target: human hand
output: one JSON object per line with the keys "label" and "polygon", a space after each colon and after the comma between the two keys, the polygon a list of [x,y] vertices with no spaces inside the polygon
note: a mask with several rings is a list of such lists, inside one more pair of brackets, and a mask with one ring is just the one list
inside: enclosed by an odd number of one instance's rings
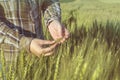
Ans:
{"label": "human hand", "polygon": [[58,44],[54,42],[56,41],[51,41],[38,39],[33,39],[31,42],[30,47],[30,51],[37,56],[40,57],[40,55],[49,56],[53,54],[53,51],[54,49],[57,45]]}
{"label": "human hand", "polygon": [[61,39],[60,42],[62,43],[67,39],[69,38],[69,32],[64,26],[60,25],[62,24],[58,21],[55,20],[51,22],[48,27],[50,33],[52,37],[55,41],[59,39]]}

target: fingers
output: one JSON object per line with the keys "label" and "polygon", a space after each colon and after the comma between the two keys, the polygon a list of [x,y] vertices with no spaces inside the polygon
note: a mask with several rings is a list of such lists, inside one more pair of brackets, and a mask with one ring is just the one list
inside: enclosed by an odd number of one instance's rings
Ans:
{"label": "fingers", "polygon": [[66,39],[64,38],[59,42],[64,43]]}
{"label": "fingers", "polygon": [[53,51],[57,45],[57,43],[54,44],[46,48],[39,48],[39,52],[38,50],[35,55],[39,57],[42,55],[44,56],[48,56],[53,54]]}
{"label": "fingers", "polygon": [[56,43],[54,44],[49,47],[43,49],[43,53],[47,53],[53,51],[53,49],[59,44]]}
{"label": "fingers", "polygon": [[69,31],[65,28],[65,38],[68,39],[70,35]]}
{"label": "fingers", "polygon": [[43,55],[45,56],[49,56],[53,54],[54,52],[55,51],[50,51],[52,52],[49,52]]}
{"label": "fingers", "polygon": [[55,41],[44,40],[40,40],[39,43],[43,45],[50,45],[55,43]]}
{"label": "fingers", "polygon": [[46,53],[44,53],[44,56],[49,56],[53,54],[54,52],[55,47],[58,45],[57,43],[53,45],[52,46],[45,49],[44,49]]}
{"label": "fingers", "polygon": [[65,41],[66,40],[69,38],[69,31],[64,27],[63,26],[63,30],[62,37],[63,37],[61,41],[59,42],[64,43]]}

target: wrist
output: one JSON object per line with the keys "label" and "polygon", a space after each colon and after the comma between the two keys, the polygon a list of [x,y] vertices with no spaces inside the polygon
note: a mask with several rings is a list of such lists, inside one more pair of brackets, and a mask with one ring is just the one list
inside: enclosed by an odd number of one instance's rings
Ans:
{"label": "wrist", "polygon": [[47,26],[48,28],[50,24],[55,23],[59,23],[60,25],[61,21],[58,19],[52,19],[47,22]]}

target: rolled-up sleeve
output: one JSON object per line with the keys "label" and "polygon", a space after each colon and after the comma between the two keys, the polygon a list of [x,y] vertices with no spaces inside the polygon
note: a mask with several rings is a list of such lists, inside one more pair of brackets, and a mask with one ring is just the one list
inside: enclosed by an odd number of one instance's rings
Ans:
{"label": "rolled-up sleeve", "polygon": [[60,4],[59,0],[44,0],[42,7],[44,18],[45,25],[47,26],[54,20],[62,21],[61,20],[61,11]]}

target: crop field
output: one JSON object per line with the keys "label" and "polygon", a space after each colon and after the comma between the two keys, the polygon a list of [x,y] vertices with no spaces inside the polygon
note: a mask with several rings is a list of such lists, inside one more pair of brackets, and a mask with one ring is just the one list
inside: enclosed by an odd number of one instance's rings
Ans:
{"label": "crop field", "polygon": [[[1,71],[0,74],[0,80],[120,80],[120,8],[120,1],[118,0],[60,0],[61,4],[62,14],[62,23],[67,27],[70,32],[70,38],[63,44],[62,44],[55,49],[54,55],[47,57],[42,56],[39,58],[33,55],[28,54],[23,51],[21,51],[21,52],[16,60],[16,61],[7,63],[10,66],[6,66],[6,62],[4,58],[4,52],[1,51],[0,55],[0,59],[2,67],[0,66]],[[49,32],[45,29],[44,28],[45,39],[52,39],[50,36]]]}

